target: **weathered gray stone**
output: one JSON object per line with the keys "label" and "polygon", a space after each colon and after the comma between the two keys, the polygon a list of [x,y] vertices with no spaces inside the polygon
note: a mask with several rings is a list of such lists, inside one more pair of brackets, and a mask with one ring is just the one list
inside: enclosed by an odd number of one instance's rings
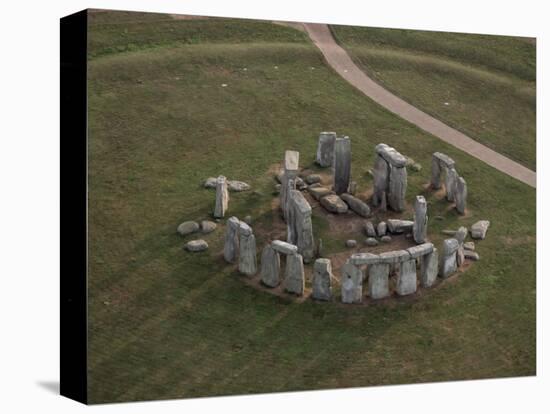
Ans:
{"label": "weathered gray stone", "polygon": [[237,260],[239,252],[239,237],[238,233],[240,222],[235,216],[228,218],[225,236],[224,247],[224,258],[228,263],[233,263]]}
{"label": "weathered gray stone", "polygon": [[299,151],[287,150],[285,151],[284,162],[284,170],[287,174],[290,171],[298,173],[299,165]]}
{"label": "weathered gray stone", "polygon": [[445,256],[450,255],[456,252],[460,246],[459,241],[453,238],[451,238],[449,239],[444,240],[443,245],[443,255]]}
{"label": "weathered gray stone", "polygon": [[278,252],[286,255],[290,255],[298,253],[298,248],[296,245],[290,244],[290,243],[278,240],[271,241],[271,245],[274,250]]}
{"label": "weathered gray stone", "polygon": [[272,246],[268,244],[264,248],[262,252],[261,259],[261,280],[266,286],[273,287],[277,287],[280,283],[280,255]]}
{"label": "weathered gray stone", "polygon": [[455,199],[456,189],[457,185],[458,175],[454,168],[445,168],[446,172],[445,180],[446,198],[449,201],[454,201]]}
{"label": "weathered gray stone", "polygon": [[308,188],[308,186],[300,177],[296,177],[295,180],[296,189],[300,191],[302,191]]}
{"label": "weathered gray stone", "polygon": [[319,200],[323,197],[330,194],[333,194],[333,191],[328,188],[324,187],[308,187],[308,191],[312,196],[314,199]]}
{"label": "weathered gray stone", "polygon": [[332,166],[333,162],[335,141],[336,141],[336,132],[321,132],[319,138],[317,151],[316,156],[316,162],[319,166],[324,167],[328,167]]}
{"label": "weathered gray stone", "polygon": [[281,186],[280,199],[280,204],[284,219],[287,220],[288,194],[290,191],[296,189],[296,183],[299,167],[299,152],[295,151],[287,150],[284,155],[283,168],[283,173],[280,177]]}
{"label": "weathered gray stone", "polygon": [[381,299],[390,296],[389,285],[389,277],[390,265],[388,264],[379,263],[368,266],[368,285],[369,295],[371,299]]}
{"label": "weathered gray stone", "polygon": [[467,259],[474,261],[478,261],[480,258],[479,254],[476,252],[468,250],[465,250],[464,253],[464,257]]}
{"label": "weathered gray stone", "polygon": [[240,222],[239,229],[239,261],[238,268],[240,273],[250,276],[256,274],[257,270],[256,244],[255,237],[250,226],[243,222]]}
{"label": "weathered gray stone", "polygon": [[457,267],[461,267],[464,264],[465,260],[465,252],[463,246],[460,246],[457,251],[456,253]]}
{"label": "weathered gray stone", "polygon": [[424,243],[426,239],[427,235],[428,218],[427,213],[427,203],[424,196],[416,196],[414,208],[414,215],[413,236],[416,243]]}
{"label": "weathered gray stone", "polygon": [[490,221],[486,220],[481,220],[472,225],[470,230],[472,239],[485,239],[486,235],[486,233],[490,225]]}
{"label": "weathered gray stone", "polygon": [[438,250],[435,248],[433,248],[432,252],[425,255],[420,259],[421,266],[420,275],[421,273],[420,280],[421,286],[427,288],[431,287],[434,283],[437,277],[438,271],[438,265],[439,259]]}
{"label": "weathered gray stone", "polygon": [[372,201],[374,206],[378,206],[381,204],[383,195],[388,191],[389,177],[390,171],[390,167],[386,160],[379,155],[377,155],[375,161],[373,169],[373,183],[374,185]]}
{"label": "weathered gray stone", "polygon": [[401,296],[412,294],[416,292],[417,286],[416,264],[416,260],[412,259],[405,261],[401,263],[398,274],[397,278],[396,289],[396,293]]}
{"label": "weathered gray stone", "polygon": [[342,214],[348,212],[348,206],[338,195],[334,194],[329,194],[320,199],[320,203],[327,211],[338,214]]}
{"label": "weathered gray stone", "polygon": [[251,186],[245,182],[234,180],[228,180],[227,182],[228,188],[230,191],[239,192],[246,191],[250,190]]}
{"label": "weathered gray stone", "polygon": [[370,237],[375,237],[377,236],[375,228],[371,220],[365,222],[365,231],[367,236]]}
{"label": "weathered gray stone", "polygon": [[217,182],[217,178],[215,177],[210,177],[205,180],[204,185],[203,183],[204,188],[216,188]]}
{"label": "weathered gray stone", "polygon": [[369,237],[365,240],[365,244],[370,247],[373,247],[378,245],[379,243],[377,239],[373,237]]}
{"label": "weathered gray stone", "polygon": [[432,158],[431,179],[431,187],[436,190],[441,188],[441,173],[442,173],[441,169],[440,160],[433,154]]}
{"label": "weathered gray stone", "polygon": [[212,232],[217,228],[217,224],[215,222],[207,220],[202,220],[201,223],[200,228],[201,226],[201,232],[205,234]]}
{"label": "weathered gray stone", "polygon": [[433,158],[437,159],[440,163],[442,165],[443,165],[448,168],[454,168],[455,164],[454,160],[448,156],[442,153],[438,152],[437,152],[433,154]]}
{"label": "weathered gray stone", "polygon": [[198,252],[206,250],[208,247],[207,241],[200,239],[196,240],[192,240],[186,243],[185,245],[185,249],[191,252]]}
{"label": "weathered gray stone", "polygon": [[324,258],[320,258],[315,261],[314,265],[312,281],[312,298],[320,300],[330,300],[332,296],[332,280],[334,277],[332,273],[331,260]]}
{"label": "weathered gray stone", "polygon": [[475,243],[473,242],[465,242],[464,245],[464,249],[467,250],[471,251],[475,251]]}
{"label": "weathered gray stone", "polygon": [[395,150],[394,148],[382,143],[377,145],[375,149],[378,155],[379,155],[383,158],[393,167],[401,168],[406,166],[407,162],[407,158]]}
{"label": "weathered gray stone", "polygon": [[459,247],[459,242],[455,239],[446,239],[443,244],[442,259],[440,271],[440,276],[443,278],[447,278],[457,270],[457,255],[456,253]]}
{"label": "weathered gray stone", "polygon": [[397,250],[393,251],[380,253],[378,262],[380,263],[395,264],[410,260],[411,258],[409,253],[405,250]]}
{"label": "weathered gray stone", "polygon": [[389,182],[388,193],[387,191],[388,204],[391,209],[397,212],[402,212],[405,207],[405,198],[407,186],[407,171],[405,167],[397,167],[393,166],[390,170]]}
{"label": "weathered gray stone", "polygon": [[387,193],[385,192],[383,192],[381,198],[379,209],[382,212],[387,212]]}
{"label": "weathered gray stone", "polygon": [[349,258],[350,263],[356,266],[367,265],[378,263],[380,259],[379,255],[368,253],[356,253],[351,255],[350,260]]}
{"label": "weathered gray stone", "polygon": [[288,255],[286,259],[286,267],[285,272],[284,287],[287,292],[296,294],[302,296],[304,292],[305,286],[305,280],[303,260],[302,256],[299,254],[294,254],[292,255]]}
{"label": "weathered gray stone", "polygon": [[357,241],[353,239],[348,239],[350,240],[346,240],[345,245],[349,248],[353,248],[357,246]]}
{"label": "weathered gray stone", "polygon": [[386,235],[387,231],[387,226],[386,222],[382,221],[383,222],[378,223],[377,228],[377,233],[379,237]]}
{"label": "weathered gray stone", "polygon": [[312,211],[311,207],[305,198],[303,194],[296,190],[292,190],[289,195],[289,215],[287,221],[287,241],[297,246],[298,252],[302,255],[305,262],[308,263],[314,258],[314,245],[313,230],[311,218]]}
{"label": "weathered gray stone", "polygon": [[392,237],[389,235],[385,235],[380,238],[381,242],[386,243],[388,243],[392,241]]}
{"label": "weathered gray stone", "polygon": [[296,189],[296,179],[285,176],[283,179],[284,184],[282,184],[280,196],[281,209],[282,211],[284,220],[288,223],[289,208],[290,200],[290,193]]}
{"label": "weathered gray stone", "polygon": [[177,231],[180,235],[184,236],[198,231],[199,229],[199,225],[197,222],[193,221],[187,221],[182,223],[178,226]]}
{"label": "weathered gray stone", "polygon": [[392,219],[388,219],[386,223],[387,223],[387,228],[391,234],[399,234],[412,231],[414,223],[413,221],[406,220]]}
{"label": "weathered gray stone", "polygon": [[349,207],[353,211],[360,216],[364,217],[368,217],[371,212],[370,207],[363,201],[347,193],[344,193],[339,196]]}
{"label": "weathered gray stone", "polygon": [[226,178],[224,176],[220,176],[217,178],[216,191],[216,195],[215,206],[213,216],[216,218],[223,218],[228,207],[229,197]]}
{"label": "weathered gray stone", "polygon": [[456,209],[460,215],[464,215],[466,210],[467,200],[467,185],[463,177],[459,177],[457,180],[455,192],[455,197]]}
{"label": "weathered gray stone", "polygon": [[310,185],[322,182],[321,181],[321,176],[317,174],[310,174],[305,178],[305,182],[309,185]]}
{"label": "weathered gray stone", "polygon": [[352,264],[350,260],[348,259],[342,268],[341,291],[343,303],[360,303],[362,300],[362,293],[363,275],[361,269]]}
{"label": "weathered gray stone", "polygon": [[355,181],[351,181],[349,187],[349,194],[354,195],[355,195],[357,188],[357,182]]}
{"label": "weathered gray stone", "polygon": [[458,229],[454,235],[454,238],[458,241],[459,245],[462,245],[464,242],[468,234],[468,231],[466,227],[462,226]]}
{"label": "weathered gray stone", "polygon": [[419,245],[411,247],[405,250],[410,254],[410,256],[415,259],[419,257],[424,256],[430,253],[434,250],[434,245],[431,243],[424,243]]}
{"label": "weathered gray stone", "polygon": [[334,190],[336,194],[341,194],[348,191],[351,175],[351,140],[347,136],[345,137],[337,138],[335,142],[334,153]]}

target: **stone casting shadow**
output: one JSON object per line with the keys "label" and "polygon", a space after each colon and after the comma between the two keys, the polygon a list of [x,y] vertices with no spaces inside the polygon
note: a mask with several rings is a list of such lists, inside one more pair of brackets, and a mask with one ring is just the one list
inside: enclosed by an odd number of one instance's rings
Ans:
{"label": "stone casting shadow", "polygon": [[58,395],[60,394],[60,385],[59,381],[37,381],[36,384],[37,385],[45,390],[50,392],[51,393]]}

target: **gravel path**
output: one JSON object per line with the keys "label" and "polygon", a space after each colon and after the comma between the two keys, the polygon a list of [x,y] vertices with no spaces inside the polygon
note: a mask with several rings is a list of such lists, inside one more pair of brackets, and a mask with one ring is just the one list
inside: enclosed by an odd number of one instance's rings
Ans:
{"label": "gravel path", "polygon": [[385,89],[369,77],[358,67],[353,62],[345,50],[336,43],[327,25],[323,24],[304,23],[304,27],[314,43],[321,51],[328,63],[337,73],[367,96],[387,109],[413,124],[474,157],[536,189],[536,173],[520,164],[496,152],[420,110]]}

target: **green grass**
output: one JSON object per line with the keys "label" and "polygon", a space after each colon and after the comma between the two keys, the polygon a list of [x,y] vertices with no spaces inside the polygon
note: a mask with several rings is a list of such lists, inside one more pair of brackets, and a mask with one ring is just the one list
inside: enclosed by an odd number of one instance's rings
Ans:
{"label": "green grass", "polygon": [[[157,399],[511,376],[535,374],[535,190],[504,175],[401,120],[370,101],[325,66],[318,50],[306,41],[247,41],[181,44],[112,53],[89,60],[89,367],[90,403]],[[210,245],[209,251],[191,255],[182,249],[185,240],[176,234],[176,226],[184,220],[208,218],[213,208],[214,192],[200,188],[203,179],[220,174],[249,182],[256,191],[230,195],[229,215],[253,214],[257,226],[270,224],[273,181],[267,170],[281,160],[285,149],[299,149],[303,166],[313,162],[318,132],[333,129],[352,138],[353,160],[352,173],[361,189],[373,185],[365,171],[373,165],[374,145],[384,141],[424,165],[422,172],[409,174],[408,200],[423,192],[422,185],[428,181],[431,153],[437,150],[452,156],[469,185],[470,217],[460,218],[443,202],[427,193],[430,217],[443,216],[442,221],[430,220],[430,232],[438,245],[442,240],[439,230],[486,219],[493,221],[486,240],[476,245],[482,259],[455,282],[450,282],[417,300],[362,307],[289,301],[245,286],[240,275],[221,259],[224,225],[205,237]],[[329,242],[326,221],[314,218],[314,233],[324,238],[327,251],[338,251],[338,244]],[[259,23],[231,20],[232,33],[248,33]],[[138,37],[156,36],[157,23],[142,23]],[[103,36],[109,28],[91,25],[91,39]],[[267,30],[277,32],[274,39],[285,39],[287,28],[274,25]],[[218,31],[221,23],[213,23],[212,30]],[[262,248],[265,242],[260,236],[257,247]],[[201,29],[208,38],[208,24]]]}
{"label": "green grass", "polygon": [[531,169],[536,170],[536,46],[525,38],[482,35],[341,26],[332,26],[332,31],[338,42],[346,48],[356,63],[379,83],[412,104],[482,143]]}

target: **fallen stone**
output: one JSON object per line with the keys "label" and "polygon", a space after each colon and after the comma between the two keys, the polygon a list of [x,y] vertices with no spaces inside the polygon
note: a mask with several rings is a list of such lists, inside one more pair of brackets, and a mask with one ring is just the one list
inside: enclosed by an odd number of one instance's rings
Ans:
{"label": "fallen stone", "polygon": [[262,283],[269,287],[277,287],[280,283],[280,256],[276,250],[270,245],[266,245],[262,252],[261,259],[261,279]]}
{"label": "fallen stone", "polygon": [[224,259],[229,263],[234,263],[238,259],[239,249],[239,238],[238,231],[240,224],[238,218],[233,216],[228,219],[227,224],[224,243]]}
{"label": "fallen stone", "polygon": [[197,222],[193,221],[187,221],[182,223],[178,226],[177,231],[180,235],[184,236],[198,231],[199,229],[199,225]]}
{"label": "fallen stone", "polygon": [[320,183],[321,181],[321,176],[317,174],[310,174],[312,175],[308,175],[305,179],[305,182],[310,185],[313,184]]}
{"label": "fallen stone", "polygon": [[336,138],[334,149],[334,190],[336,194],[341,194],[348,191],[351,175],[351,141],[348,136],[340,138]]}
{"label": "fallen stone", "polygon": [[427,236],[428,217],[427,214],[427,204],[426,200],[424,196],[416,196],[414,208],[414,213],[413,236],[416,243],[424,243]]}
{"label": "fallen stone", "polygon": [[445,235],[452,236],[454,237],[457,231],[455,230],[442,230],[442,232],[441,233]]}
{"label": "fallen stone", "polygon": [[467,259],[474,261],[478,261],[480,258],[479,254],[476,252],[468,250],[464,250],[464,257]]}
{"label": "fallen stone", "polygon": [[206,220],[203,220],[201,223],[200,228],[201,226],[201,232],[205,234],[212,232],[217,228],[217,224],[215,222]]}
{"label": "fallen stone", "polygon": [[350,260],[349,258],[350,263],[356,266],[376,264],[380,261],[380,259],[379,255],[368,253],[356,253],[351,255]]}
{"label": "fallen stone", "polygon": [[298,251],[298,247],[295,245],[282,241],[278,240],[275,240],[271,242],[271,244],[272,248],[276,251],[283,254],[288,255],[296,254]]}
{"label": "fallen stone", "polygon": [[475,243],[473,242],[465,242],[464,244],[464,248],[465,250],[474,251],[475,249]]}
{"label": "fallen stone", "polygon": [[284,283],[285,289],[287,292],[296,294],[302,296],[304,292],[305,286],[305,280],[303,260],[302,256],[299,254],[288,255],[286,261],[286,266]]}
{"label": "fallen stone", "polygon": [[346,247],[351,248],[353,248],[357,246],[357,241],[352,239],[350,239],[345,242]]}
{"label": "fallen stone", "polygon": [[472,239],[485,239],[487,231],[490,225],[490,221],[486,220],[481,220],[472,225],[470,230],[471,234]]}
{"label": "fallen stone", "polygon": [[415,293],[417,288],[416,261],[417,260],[411,259],[405,261],[401,263],[398,274],[397,278],[396,289],[396,293],[401,296],[409,295]]}
{"label": "fallen stone", "polygon": [[329,194],[320,199],[321,204],[327,211],[338,214],[342,214],[348,212],[348,206],[338,195],[334,194]]}
{"label": "fallen stone", "polygon": [[386,235],[387,231],[387,226],[386,222],[382,221],[383,222],[378,223],[377,228],[377,233],[379,237]]}
{"label": "fallen stone", "polygon": [[422,287],[428,288],[432,286],[435,282],[437,278],[438,270],[438,263],[439,259],[438,250],[434,247],[432,252],[426,255],[422,256],[420,263],[420,283]]}
{"label": "fallen stone", "polygon": [[344,193],[339,196],[349,207],[353,211],[360,216],[364,217],[368,217],[371,212],[370,207],[363,201],[347,193]]}
{"label": "fallen stone", "polygon": [[378,240],[377,240],[373,237],[369,237],[365,240],[365,244],[370,247],[373,247],[378,245],[379,244]]}
{"label": "fallen stone", "polygon": [[334,147],[336,139],[336,132],[320,132],[316,156],[316,162],[319,166],[324,167],[328,167],[332,166],[333,162],[334,151]]}
{"label": "fallen stone", "polygon": [[217,180],[217,178],[215,177],[210,177],[205,180],[204,185],[203,183],[204,188],[216,188]]}
{"label": "fallen stone", "polygon": [[332,280],[334,277],[332,273],[331,260],[324,258],[320,258],[315,261],[314,265],[312,281],[312,298],[320,300],[330,300],[332,296]]}
{"label": "fallen stone", "polygon": [[390,233],[395,234],[399,234],[412,231],[414,223],[413,221],[405,220],[392,219],[388,219],[386,223],[387,223],[387,227]]}
{"label": "fallen stone", "polygon": [[360,303],[362,300],[362,289],[363,277],[361,269],[352,264],[350,260],[348,259],[342,268],[341,292],[342,296],[342,303]]}
{"label": "fallen stone", "polygon": [[296,189],[300,191],[304,190],[308,188],[308,186],[300,177],[296,177],[295,180]]}
{"label": "fallen stone", "polygon": [[246,191],[250,190],[251,186],[245,182],[233,180],[228,180],[227,182],[228,188],[230,191],[239,192]]}
{"label": "fallen stone", "polygon": [[198,240],[192,240],[186,243],[185,245],[185,249],[191,252],[198,252],[206,250],[208,247],[208,243],[204,240],[200,239]]}
{"label": "fallen stone", "polygon": [[366,221],[365,224],[365,231],[367,236],[370,237],[376,237],[376,231],[372,221]]}
{"label": "fallen stone", "polygon": [[308,187],[308,191],[312,196],[314,199],[319,200],[323,197],[328,195],[333,194],[333,191],[328,188],[324,187],[310,187],[312,186]]}
{"label": "fallen stone", "polygon": [[380,238],[380,240],[384,243],[390,243],[392,241],[392,237],[389,235],[385,235]]}
{"label": "fallen stone", "polygon": [[379,263],[378,264],[374,264],[368,267],[369,276],[368,279],[368,286],[369,294],[370,298],[375,300],[384,298],[390,296],[389,287],[389,276],[390,264]]}

